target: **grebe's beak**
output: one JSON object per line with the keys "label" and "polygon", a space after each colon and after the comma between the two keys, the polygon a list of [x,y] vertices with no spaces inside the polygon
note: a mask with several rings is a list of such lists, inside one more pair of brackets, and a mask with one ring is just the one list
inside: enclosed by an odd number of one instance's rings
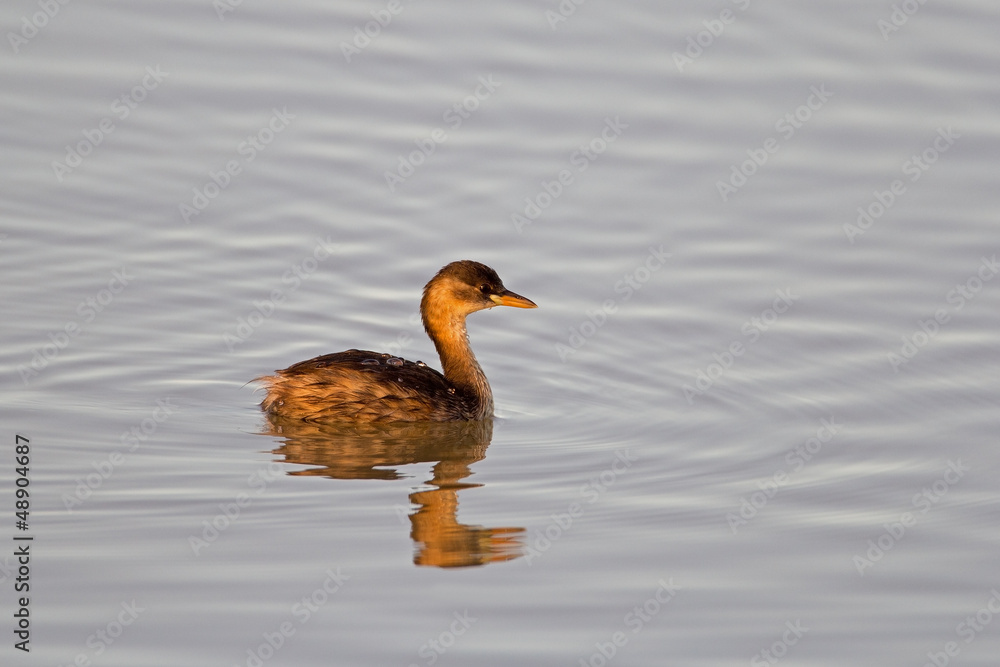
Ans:
{"label": "grebe's beak", "polygon": [[509,306],[521,308],[537,308],[536,304],[530,300],[508,290],[505,290],[498,294],[490,294],[490,298],[496,305]]}

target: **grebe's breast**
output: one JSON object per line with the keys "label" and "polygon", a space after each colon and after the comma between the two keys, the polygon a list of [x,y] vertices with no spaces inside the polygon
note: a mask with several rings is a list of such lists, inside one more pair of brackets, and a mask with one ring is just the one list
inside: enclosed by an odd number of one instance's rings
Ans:
{"label": "grebe's breast", "polygon": [[458,389],[440,373],[421,362],[413,362],[383,353],[354,349],[320,356],[293,365],[270,376],[258,378],[268,386],[268,395],[262,406],[269,413],[312,422],[363,421],[442,421],[482,419],[492,414],[492,401],[487,407],[476,397]]}

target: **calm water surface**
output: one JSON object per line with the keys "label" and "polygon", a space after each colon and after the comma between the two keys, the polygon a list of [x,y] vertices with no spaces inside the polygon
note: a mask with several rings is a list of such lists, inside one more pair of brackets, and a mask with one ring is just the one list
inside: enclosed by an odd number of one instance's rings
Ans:
{"label": "calm water surface", "polygon": [[[165,3],[96,2],[4,5],[0,260],[3,271],[2,496],[3,664],[30,665],[772,665],[995,665],[1000,642],[997,518],[1000,282],[996,156],[1000,149],[998,16],[988,2],[893,3],[682,2],[339,3],[190,1]],[[249,379],[321,353],[361,346],[438,364],[415,315],[421,287],[440,266],[463,257],[486,262],[539,310],[496,309],[470,318],[470,337],[496,393],[498,417],[492,424],[323,429],[266,424]],[[30,653],[15,649],[15,540],[30,535]],[[15,439],[30,439],[30,510],[27,531],[15,527]]]}

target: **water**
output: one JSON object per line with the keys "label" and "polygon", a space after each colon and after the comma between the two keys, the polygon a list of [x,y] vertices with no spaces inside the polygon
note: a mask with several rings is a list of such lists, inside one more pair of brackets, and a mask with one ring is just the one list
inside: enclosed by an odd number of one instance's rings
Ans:
{"label": "water", "polygon": [[[1000,137],[996,16],[988,2],[940,4],[843,4],[814,7],[785,2],[562,3],[475,3],[319,3],[69,3],[48,19],[30,1],[4,6],[0,261],[4,276],[3,489],[8,547],[3,550],[4,664],[186,665],[466,665],[997,664],[997,418],[996,156]],[[539,310],[497,309],[470,317],[471,339],[496,393],[498,419],[489,426],[269,431],[247,380],[317,354],[362,346],[438,365],[415,316],[421,286],[440,266],[459,257],[485,261]],[[30,654],[15,649],[14,536],[30,535]],[[30,439],[30,529],[15,528],[15,436]]]}

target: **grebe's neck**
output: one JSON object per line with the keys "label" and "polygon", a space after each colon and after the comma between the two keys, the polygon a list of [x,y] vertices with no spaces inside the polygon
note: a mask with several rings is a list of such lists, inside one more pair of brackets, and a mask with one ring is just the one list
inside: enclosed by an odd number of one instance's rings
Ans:
{"label": "grebe's neck", "polygon": [[453,311],[432,294],[427,293],[421,303],[421,316],[425,330],[434,343],[440,358],[444,375],[457,389],[468,397],[476,401],[482,419],[493,414],[493,395],[487,379],[470,346],[466,326],[466,313]]}

